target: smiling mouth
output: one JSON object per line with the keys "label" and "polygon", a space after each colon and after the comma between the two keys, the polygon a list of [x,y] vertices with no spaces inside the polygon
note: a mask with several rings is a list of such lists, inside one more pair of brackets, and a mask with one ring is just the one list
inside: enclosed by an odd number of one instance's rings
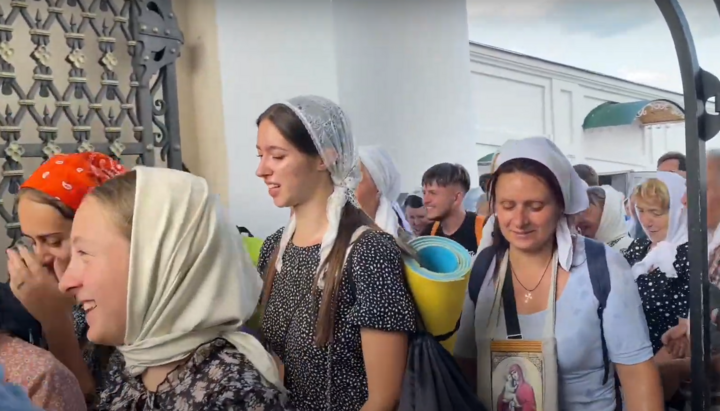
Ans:
{"label": "smiling mouth", "polygon": [[96,308],[97,304],[94,301],[90,300],[91,301],[86,301],[82,303],[82,308],[85,312],[86,314]]}

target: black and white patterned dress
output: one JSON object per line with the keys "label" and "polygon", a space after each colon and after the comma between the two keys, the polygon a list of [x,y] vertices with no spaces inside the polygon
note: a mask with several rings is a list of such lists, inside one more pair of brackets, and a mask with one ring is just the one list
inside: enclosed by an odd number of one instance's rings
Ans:
{"label": "black and white patterned dress", "polygon": [[[689,303],[689,272],[688,243],[677,246],[677,251],[674,266],[677,273],[677,278],[669,278],[657,268],[650,273],[639,276],[636,281],[641,298],[654,352],[657,353],[662,347],[661,337],[667,330],[678,324],[678,317],[687,318]],[[638,238],[633,241],[623,254],[631,266],[643,260],[650,250],[651,242],[648,238]]]}
{"label": "black and white patterned dress", "polygon": [[216,339],[197,348],[187,361],[170,372],[154,392],[147,391],[140,376],[131,378],[124,370],[114,370],[108,377],[105,388],[101,395],[99,410],[104,411],[234,411],[292,411],[296,409],[287,403],[287,396],[265,380],[249,360],[225,339]]}
{"label": "black and white patterned dress", "polygon": [[[404,270],[400,249],[390,234],[368,230],[355,244],[348,257],[338,294],[333,341],[329,347],[318,347],[315,343],[315,330],[319,301],[313,294],[314,280],[319,261],[319,245],[298,248],[290,241],[284,253],[282,271],[275,275],[270,298],[264,314],[262,331],[272,351],[280,357],[285,367],[285,383],[294,406],[303,411],[328,410],[358,411],[368,399],[367,381],[362,350],[360,332],[363,327],[393,332],[411,332],[415,330],[415,311],[411,296],[403,280]],[[264,277],[270,259],[281,238],[282,229],[265,240],[257,266]]]}

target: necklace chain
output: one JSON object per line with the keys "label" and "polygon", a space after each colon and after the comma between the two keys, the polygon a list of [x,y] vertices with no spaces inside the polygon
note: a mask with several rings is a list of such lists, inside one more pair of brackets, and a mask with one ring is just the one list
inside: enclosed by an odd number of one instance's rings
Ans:
{"label": "necklace chain", "polygon": [[537,289],[544,278],[548,270],[550,264],[553,258],[552,253],[545,268],[542,273],[542,275],[538,282],[532,289],[528,289],[520,280],[511,264],[510,265],[511,272],[518,283],[527,293],[525,295],[525,303],[532,299],[532,293]]}

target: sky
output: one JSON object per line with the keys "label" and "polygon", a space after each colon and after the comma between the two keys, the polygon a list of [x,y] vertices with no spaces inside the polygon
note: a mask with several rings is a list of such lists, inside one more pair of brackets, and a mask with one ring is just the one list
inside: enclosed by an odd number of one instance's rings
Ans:
{"label": "sky", "polygon": [[[497,47],[677,92],[683,92],[675,50],[669,30],[654,0],[467,0],[470,41]],[[700,67],[720,77],[720,16],[712,0],[678,0],[684,11],[693,35]]]}

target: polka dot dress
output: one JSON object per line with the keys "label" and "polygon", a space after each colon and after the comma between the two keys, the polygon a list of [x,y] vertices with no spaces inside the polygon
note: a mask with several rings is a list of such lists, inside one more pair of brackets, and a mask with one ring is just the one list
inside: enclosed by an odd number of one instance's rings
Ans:
{"label": "polka dot dress", "polygon": [[[392,236],[381,232],[371,231],[364,234],[354,246],[347,260],[337,299],[334,340],[329,347],[319,347],[314,343],[315,327],[320,299],[313,294],[315,272],[319,263],[319,245],[298,248],[290,241],[284,253],[282,270],[274,278],[272,292],[265,311],[262,329],[272,351],[280,357],[285,367],[285,383],[294,406],[303,411],[326,410],[356,411],[361,409],[368,397],[367,382],[361,343],[360,330],[366,328],[399,332],[412,332],[415,328],[414,304],[403,280],[404,271],[400,251]],[[264,277],[272,253],[280,241],[282,229],[266,239],[261,251],[258,269]]]}
{"label": "polka dot dress", "polygon": [[[677,272],[677,278],[668,278],[658,268],[647,274],[639,276],[636,281],[643,305],[654,353],[658,352],[662,347],[661,337],[669,329],[678,324],[678,317],[687,318],[689,303],[689,271],[688,244],[686,243],[678,247],[674,266]],[[642,260],[649,253],[651,242],[647,239],[635,239],[624,253],[625,258],[632,265]]]}

